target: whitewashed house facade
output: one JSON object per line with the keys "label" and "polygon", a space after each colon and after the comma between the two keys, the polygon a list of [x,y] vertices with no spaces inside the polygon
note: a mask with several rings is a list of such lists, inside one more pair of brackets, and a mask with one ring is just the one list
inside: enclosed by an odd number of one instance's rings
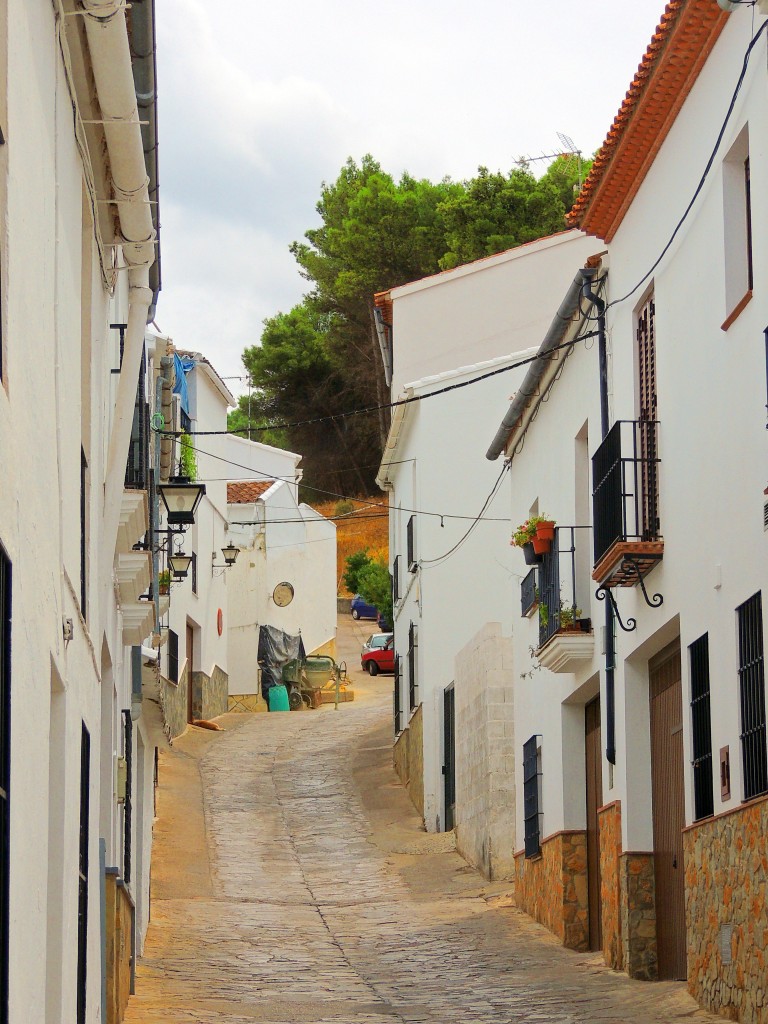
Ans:
{"label": "whitewashed house facade", "polygon": [[[396,766],[430,832],[456,828],[459,849],[490,876],[499,877],[512,872],[514,762],[489,739],[512,734],[511,688],[499,678],[500,665],[509,655],[509,640],[498,630],[473,639],[486,622],[503,620],[512,567],[508,544],[507,497],[498,497],[481,510],[499,475],[499,467],[482,466],[473,458],[493,421],[495,402],[504,400],[522,381],[527,366],[516,364],[537,352],[529,347],[544,335],[548,288],[595,248],[579,231],[568,231],[376,296],[392,353],[392,398],[407,403],[396,407],[377,482],[390,495],[390,563],[394,586]],[[454,664],[457,654],[468,645],[459,675]],[[483,521],[468,530],[482,510]]]}
{"label": "whitewashed house facade", "polygon": [[[149,526],[146,480],[130,479],[127,467],[146,323],[152,316],[160,281],[156,258],[156,192],[154,91],[153,4],[134,6],[129,30],[122,3],[94,0],[74,18],[70,6],[38,0],[0,4],[0,223],[2,227],[0,379],[0,834],[0,1022],[12,1024],[65,1024],[118,1019],[131,985],[131,944],[115,941],[120,926],[141,945],[146,922],[153,795],[154,741],[143,715],[140,663],[135,653],[155,625],[154,606],[141,596],[151,584],[151,553],[143,548]],[[131,42],[142,56],[131,60]]]}
{"label": "whitewashed house facade", "polygon": [[[602,949],[607,963],[640,978],[687,978],[690,991],[707,1008],[742,1022],[764,1022],[768,918],[764,890],[768,812],[764,604],[768,577],[765,421],[768,311],[765,182],[768,175],[767,11],[736,7],[728,14],[708,0],[681,0],[668,7],[572,214],[572,222],[608,246],[609,254],[576,272],[566,300],[584,316],[569,333],[606,331],[603,381],[599,337],[575,345],[558,379],[523,388],[493,439],[488,457],[511,456],[512,526],[539,512],[558,520],[557,542],[522,588],[514,653],[516,760],[524,766],[518,782],[517,900],[570,946]],[[592,630],[569,634],[557,619],[571,601],[574,578],[577,603]]]}

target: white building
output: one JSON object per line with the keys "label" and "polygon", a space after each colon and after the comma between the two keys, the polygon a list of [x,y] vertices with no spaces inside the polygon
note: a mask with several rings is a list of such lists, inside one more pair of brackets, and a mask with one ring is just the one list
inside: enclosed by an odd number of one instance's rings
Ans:
{"label": "white building", "polygon": [[[483,503],[493,490],[501,467],[482,466],[473,456],[486,438],[497,407],[521,382],[528,367],[515,365],[531,357],[546,328],[548,288],[572,274],[572,264],[593,251],[595,245],[578,231],[570,231],[377,295],[377,303],[389,328],[393,360],[393,398],[407,403],[396,407],[378,478],[379,485],[390,493],[390,557],[393,576],[396,660],[395,763],[429,831],[456,827],[459,849],[489,875],[500,876],[512,872],[514,808],[514,763],[488,741],[512,729],[511,690],[487,672],[490,664],[500,666],[508,654],[508,643],[500,633],[485,633],[479,649],[464,658],[461,676],[456,674],[454,660],[488,620],[503,620],[512,585],[506,496]],[[454,752],[451,741],[454,710],[457,744]],[[495,808],[508,795],[505,813]]]}
{"label": "white building", "polygon": [[[581,305],[590,318],[569,328],[570,334],[598,329],[605,304],[606,372],[602,387],[597,339],[575,346],[557,381],[527,382],[498,431],[488,457],[509,456],[514,525],[541,512],[558,520],[557,544],[525,586],[515,625],[515,757],[524,763],[518,798],[517,894],[520,904],[574,947],[603,949],[606,962],[639,978],[687,978],[690,991],[708,1008],[743,1022],[763,1022],[768,916],[762,883],[768,827],[763,594],[768,586],[766,539],[766,388],[767,258],[768,102],[765,89],[767,10],[724,13],[708,0],[689,0],[669,6],[575,208],[574,223],[610,245],[610,256],[582,273],[578,264],[564,305]],[[568,633],[559,628],[560,601],[571,603],[573,583],[582,616],[591,618],[592,633]],[[544,622],[533,611],[537,600],[548,604]]]}
{"label": "white building", "polygon": [[230,575],[230,705],[234,710],[264,708],[259,686],[258,648],[260,626],[271,626],[291,636],[301,635],[306,653],[336,655],[336,526],[298,499],[299,455],[238,438],[228,438],[234,443],[229,450],[240,464],[250,464],[258,478],[228,484],[229,537],[242,551]]}
{"label": "white building", "polygon": [[[67,1024],[105,1020],[108,1007],[119,1012],[130,987],[131,944],[115,941],[119,925],[141,945],[147,914],[154,743],[143,716],[139,661],[132,653],[154,626],[154,606],[141,598],[151,579],[151,554],[133,547],[144,542],[149,525],[146,483],[126,473],[146,323],[152,316],[158,285],[151,193],[155,197],[154,61],[152,51],[152,4],[133,5],[130,33],[138,58],[132,63],[123,5],[112,0],[92,0],[78,17],[65,17],[63,7],[44,0],[12,0],[0,8],[0,192],[2,331],[0,346],[0,832],[0,1020],[14,1024]],[[138,115],[134,73],[143,104]]]}

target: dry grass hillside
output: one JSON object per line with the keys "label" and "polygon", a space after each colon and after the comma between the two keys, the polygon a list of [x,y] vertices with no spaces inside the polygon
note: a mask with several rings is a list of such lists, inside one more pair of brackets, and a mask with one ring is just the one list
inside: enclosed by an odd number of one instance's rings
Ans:
{"label": "dry grass hillside", "polygon": [[346,558],[357,551],[366,550],[371,558],[381,558],[386,564],[388,557],[388,515],[385,495],[360,500],[369,501],[373,504],[381,504],[385,507],[378,509],[365,505],[356,505],[352,514],[344,515],[348,506],[334,500],[318,503],[313,502],[311,506],[324,516],[331,518],[341,515],[343,517],[334,519],[337,530],[337,583],[339,596],[346,597],[351,596],[340,581],[346,567]]}

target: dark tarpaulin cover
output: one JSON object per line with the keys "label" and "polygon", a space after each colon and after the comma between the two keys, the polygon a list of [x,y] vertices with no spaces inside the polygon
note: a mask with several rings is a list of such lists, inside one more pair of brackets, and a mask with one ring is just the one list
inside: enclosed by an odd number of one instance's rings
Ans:
{"label": "dark tarpaulin cover", "polygon": [[305,652],[301,635],[295,636],[269,625],[260,626],[258,649],[258,663],[261,670],[261,687],[262,695],[266,701],[268,690],[275,685],[282,685],[281,671],[284,665],[291,660],[305,657]]}

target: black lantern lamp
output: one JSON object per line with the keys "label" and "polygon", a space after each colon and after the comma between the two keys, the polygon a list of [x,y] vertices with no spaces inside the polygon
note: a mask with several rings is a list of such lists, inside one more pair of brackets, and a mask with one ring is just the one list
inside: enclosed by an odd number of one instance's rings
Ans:
{"label": "black lantern lamp", "polygon": [[222,553],[226,565],[230,566],[234,564],[239,554],[239,549],[231,543],[222,548]]}
{"label": "black lantern lamp", "polygon": [[168,483],[158,485],[159,492],[167,511],[167,521],[169,526],[193,525],[196,511],[202,498],[206,491],[205,485],[191,482],[188,477],[171,477]]}
{"label": "black lantern lamp", "polygon": [[168,565],[175,579],[182,579],[187,577],[192,560],[192,556],[188,555],[183,552],[177,552],[168,556]]}

